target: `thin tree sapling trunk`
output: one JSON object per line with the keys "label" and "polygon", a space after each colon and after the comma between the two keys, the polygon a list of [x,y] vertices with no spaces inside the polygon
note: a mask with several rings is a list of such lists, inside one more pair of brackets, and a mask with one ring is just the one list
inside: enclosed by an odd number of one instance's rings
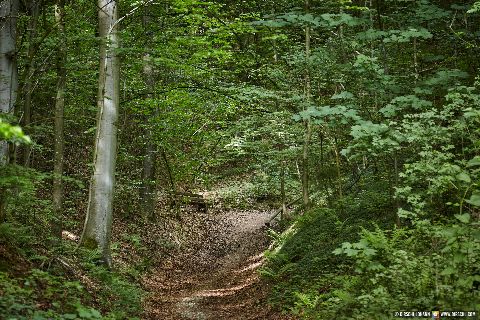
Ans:
{"label": "thin tree sapling trunk", "polygon": [[141,196],[143,213],[146,221],[151,221],[155,219],[156,185],[156,157],[157,151],[153,141],[153,136],[150,128],[146,128],[145,134],[146,144],[145,153],[143,161],[142,182],[142,198]]}
{"label": "thin tree sapling trunk", "polygon": [[[153,137],[152,127],[147,118],[145,125],[145,150],[143,162],[141,197],[143,215],[146,221],[150,221],[154,220],[155,216],[156,190],[156,171],[157,149]],[[153,92],[155,83],[154,79],[152,61],[149,52],[149,43],[152,39],[147,39],[145,46],[146,51],[144,55],[143,75],[145,83],[149,92]],[[148,14],[148,7],[145,6],[143,16],[143,25],[145,34],[149,35],[148,29],[149,29],[150,20]],[[151,99],[154,94],[149,93],[146,98]]]}
{"label": "thin tree sapling trunk", "polygon": [[337,173],[337,183],[338,195],[339,199],[343,199],[343,189],[342,184],[341,167],[340,154],[338,146],[338,142],[336,136],[333,139],[333,144]]}
{"label": "thin tree sapling trunk", "polygon": [[[395,184],[395,188],[399,187],[399,167],[397,154],[395,152],[394,159],[394,168]],[[395,215],[395,222],[397,226],[397,227],[401,227],[401,223],[400,218],[398,214],[398,212],[400,208],[400,203],[398,198],[396,198],[395,201],[396,210]]]}
{"label": "thin tree sapling trunk", "polygon": [[[303,204],[306,210],[310,209],[309,186],[309,166],[308,162],[309,158],[309,150],[312,133],[312,128],[311,119],[309,118],[304,122],[305,128],[304,141],[303,145],[302,160],[303,171],[302,172],[302,186]],[[305,28],[305,55],[306,65],[305,84],[304,93],[305,91],[306,105],[308,106],[310,102],[311,98],[311,82],[309,70],[309,62],[311,47],[310,49],[311,31],[310,26],[307,25]],[[305,7],[307,13],[310,6],[310,0],[305,0]]]}
{"label": "thin tree sapling trunk", "polygon": [[[24,98],[23,103],[23,119],[22,124],[27,133],[30,128],[29,128],[32,121],[32,100],[34,76],[36,71],[35,56],[37,49],[36,39],[37,31],[37,26],[40,10],[40,0],[33,0],[30,4],[31,19],[29,25],[29,37],[28,50],[26,64],[25,79],[23,89],[23,94]],[[30,163],[31,148],[29,145],[25,145],[23,149],[23,161],[25,166],[28,167]]]}
{"label": "thin tree sapling trunk", "polygon": [[[57,24],[59,43],[58,41],[57,76],[57,91],[55,103],[55,134],[54,157],[53,184],[53,203],[55,215],[59,222],[61,221],[61,217],[63,210],[63,195],[64,193],[62,175],[63,177],[64,157],[64,110],[65,100],[66,78],[66,45],[65,22],[65,0],[57,0],[55,7],[55,19]],[[57,229],[61,229],[60,225],[57,225]]]}
{"label": "thin tree sapling trunk", "polygon": [[281,169],[280,176],[281,174],[280,180],[281,184],[280,189],[281,193],[282,209],[281,219],[282,219],[286,218],[287,214],[286,196],[285,185],[285,173],[286,161],[284,160],[282,160],[281,165]]}

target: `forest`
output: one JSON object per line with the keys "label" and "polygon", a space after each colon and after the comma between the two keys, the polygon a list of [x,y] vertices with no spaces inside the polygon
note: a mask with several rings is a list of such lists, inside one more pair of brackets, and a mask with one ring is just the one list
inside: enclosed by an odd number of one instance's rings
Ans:
{"label": "forest", "polygon": [[126,319],[205,320],[396,319],[400,317],[478,319],[480,315],[480,1],[415,0],[0,0],[0,320],[76,319]]}

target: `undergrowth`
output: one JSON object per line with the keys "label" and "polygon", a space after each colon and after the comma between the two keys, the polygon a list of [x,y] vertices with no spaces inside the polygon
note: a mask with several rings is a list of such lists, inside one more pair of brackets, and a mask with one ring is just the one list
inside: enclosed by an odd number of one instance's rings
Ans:
{"label": "undergrowth", "polygon": [[109,270],[98,264],[98,254],[94,251],[76,248],[76,245],[66,242],[57,242],[47,250],[44,246],[40,246],[41,241],[49,241],[47,237],[43,239],[28,228],[14,223],[0,224],[0,313],[3,319],[23,319],[27,320],[62,319],[137,319],[137,315],[141,314],[141,301],[144,293],[135,280],[131,277],[133,267],[114,270]]}
{"label": "undergrowth", "polygon": [[355,280],[353,267],[351,262],[343,256],[331,254],[344,242],[357,240],[359,232],[364,228],[373,228],[371,221],[380,221],[386,226],[391,225],[394,219],[392,215],[384,214],[390,210],[392,204],[388,195],[381,195],[371,199],[370,191],[346,197],[331,208],[324,208],[318,207],[303,215],[298,217],[288,232],[281,234],[274,234],[275,248],[265,254],[269,261],[260,273],[273,284],[273,289],[270,302],[276,307],[294,314],[307,316],[313,310],[334,291],[342,287],[344,283],[350,283]]}
{"label": "undergrowth", "polygon": [[366,192],[344,198],[331,208],[316,208],[299,217],[288,231],[281,234],[275,234],[276,247],[267,254],[268,262],[261,272],[264,277],[273,284],[271,303],[279,309],[306,319],[394,319],[394,311],[466,310],[479,312],[480,307],[479,274],[478,263],[480,259],[480,223],[468,213],[458,214],[453,218],[437,221],[421,218],[411,220],[409,225],[398,227],[394,225],[393,204],[387,196]]}

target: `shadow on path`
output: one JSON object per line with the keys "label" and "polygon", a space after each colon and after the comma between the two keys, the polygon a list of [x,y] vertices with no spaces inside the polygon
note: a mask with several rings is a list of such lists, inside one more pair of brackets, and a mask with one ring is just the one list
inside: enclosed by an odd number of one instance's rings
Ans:
{"label": "shadow on path", "polygon": [[144,286],[153,294],[146,302],[145,319],[181,320],[186,319],[200,320],[217,319],[221,320],[278,319],[288,319],[270,309],[265,302],[268,291],[265,283],[260,280],[256,270],[264,263],[262,253],[268,246],[269,242],[265,233],[264,224],[270,218],[271,212],[250,210],[252,211],[230,211],[216,215],[195,213],[198,225],[193,230],[195,240],[186,245],[173,257],[166,260],[148,276],[144,280]]}

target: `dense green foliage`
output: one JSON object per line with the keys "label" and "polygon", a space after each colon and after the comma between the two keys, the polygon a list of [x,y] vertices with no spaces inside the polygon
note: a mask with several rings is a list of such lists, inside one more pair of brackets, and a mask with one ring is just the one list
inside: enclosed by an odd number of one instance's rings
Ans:
{"label": "dense green foliage", "polygon": [[[136,319],[135,315],[140,314],[141,310],[140,302],[143,293],[139,286],[130,280],[136,275],[135,270],[124,269],[113,272],[97,265],[95,252],[83,250],[79,252],[76,248],[67,243],[62,246],[58,243],[50,251],[44,244],[48,242],[55,243],[55,239],[42,237],[39,229],[33,230],[17,224],[3,223],[0,228],[0,240],[2,259],[0,266],[0,313],[7,319]],[[81,266],[74,265],[80,257]],[[87,276],[89,281],[84,281]]]}
{"label": "dense green foliage", "polygon": [[[479,290],[478,248],[480,244],[478,229],[478,151],[479,99],[475,55],[478,45],[473,38],[478,31],[467,23],[477,18],[465,12],[471,7],[421,1],[416,3],[376,4],[372,7],[357,7],[346,4],[339,7],[340,13],[330,15],[329,8],[317,7],[317,14],[291,12],[262,23],[272,26],[285,28],[290,25],[308,23],[318,30],[335,30],[332,36],[319,32],[318,47],[312,50],[312,75],[327,74],[328,78],[318,78],[320,91],[315,103],[293,117],[298,120],[313,119],[319,133],[332,139],[332,153],[341,148],[342,159],[338,173],[337,193],[329,203],[334,213],[315,210],[300,218],[295,231],[282,240],[281,248],[270,256],[271,263],[264,271],[276,285],[273,302],[306,318],[319,319],[381,319],[393,317],[393,312],[403,310],[478,310]],[[466,20],[461,23],[455,18],[461,11]],[[390,198],[388,206],[383,206],[377,201]],[[384,181],[380,190],[371,181]],[[359,227],[363,227],[362,232],[352,231]],[[328,178],[322,171],[318,177]],[[376,217],[367,213],[377,212]],[[368,223],[361,222],[368,217]]]}
{"label": "dense green foliage", "polygon": [[[121,99],[113,224],[142,229],[141,220],[152,224],[175,216],[164,204],[171,202],[176,192],[210,191],[212,204],[220,202],[223,207],[249,208],[267,205],[276,208],[289,203],[293,208],[281,231],[271,232],[277,246],[267,253],[268,262],[261,272],[272,285],[271,304],[304,319],[387,319],[399,310],[480,310],[480,163],[479,2],[455,3],[437,0],[399,1],[192,1],[119,1],[120,15]],[[17,319],[120,319],[140,316],[142,295],[138,279],[154,258],[144,240],[119,227],[113,237],[113,252],[126,243],[142,258],[130,260],[111,272],[98,265],[98,252],[78,248],[60,232],[80,236],[87,203],[94,148],[98,67],[97,7],[89,0],[66,2],[66,57],[65,136],[56,136],[54,111],[61,47],[52,1],[41,1],[39,16],[22,1],[18,22],[17,53],[20,84],[14,115],[0,115],[0,140],[10,142],[10,163],[0,169],[0,314]],[[56,138],[65,141],[63,210],[56,212],[51,199]],[[154,186],[154,214],[145,211],[147,186]],[[309,206],[298,205],[302,193],[308,192]],[[154,170],[145,177],[150,155]],[[31,121],[26,121],[27,104],[31,103]],[[8,267],[7,261],[26,265],[22,268]]]}

